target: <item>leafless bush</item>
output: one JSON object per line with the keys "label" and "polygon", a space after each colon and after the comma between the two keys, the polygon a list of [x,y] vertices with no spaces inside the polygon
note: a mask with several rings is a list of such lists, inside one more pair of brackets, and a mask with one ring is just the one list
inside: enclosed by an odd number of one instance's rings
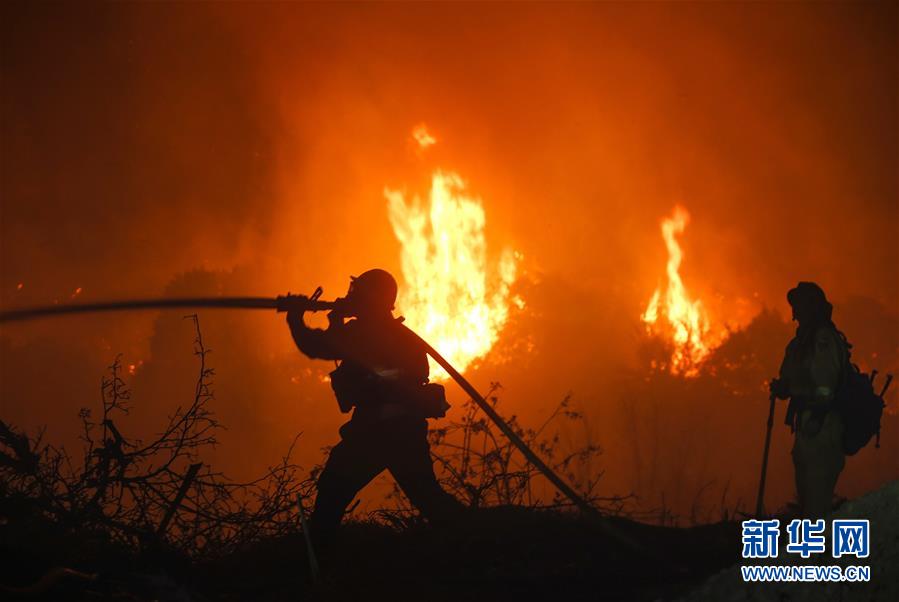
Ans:
{"label": "leafless bush", "polygon": [[166,427],[148,443],[128,437],[121,426],[130,409],[130,393],[122,376],[121,358],[116,358],[101,382],[101,416],[96,419],[88,408],[81,409],[83,458],[76,463],[65,450],[42,442],[43,432],[31,437],[0,420],[0,493],[5,501],[15,500],[18,507],[25,507],[58,524],[105,534],[111,540],[137,549],[164,544],[195,557],[227,553],[236,547],[265,537],[278,536],[296,527],[296,495],[308,496],[313,488],[312,479],[298,479],[299,468],[290,461],[290,451],[258,480],[236,484],[200,460],[203,450],[216,443],[216,432],[221,428],[210,407],[214,371],[207,363],[209,351],[204,345],[197,316],[188,316],[196,330],[194,353],[198,360],[198,376],[191,404],[178,408],[169,418]]}
{"label": "leafless bush", "polygon": [[[544,481],[538,469],[532,465],[483,413],[474,401],[469,400],[462,406],[462,418],[430,431],[431,450],[441,485],[471,509],[493,506],[517,506],[535,509],[568,509],[574,505],[554,489],[551,498],[537,490]],[[619,515],[627,513],[630,496],[600,496],[596,491],[604,472],[595,469],[594,462],[602,453],[602,448],[587,436],[583,444],[575,449],[565,449],[556,425],[561,420],[584,424],[584,416],[572,408],[571,397],[566,395],[538,428],[523,428],[514,415],[507,420],[510,426],[554,471],[563,476],[587,502],[607,513]],[[376,511],[372,517],[401,527],[415,518],[414,510],[395,484],[389,497],[393,502],[392,507]],[[493,383],[486,397],[495,409],[500,402],[496,393],[501,385]]]}

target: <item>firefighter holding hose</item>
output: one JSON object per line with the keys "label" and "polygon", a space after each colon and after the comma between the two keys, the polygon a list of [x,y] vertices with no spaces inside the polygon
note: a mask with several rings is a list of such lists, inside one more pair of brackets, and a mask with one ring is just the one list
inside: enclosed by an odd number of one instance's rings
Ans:
{"label": "firefighter holding hose", "polygon": [[443,490],[436,479],[429,450],[427,418],[442,417],[448,407],[442,386],[428,382],[429,366],[425,348],[392,313],[397,294],[397,282],[387,271],[373,268],[352,279],[348,293],[328,315],[329,326],[325,330],[310,328],[303,321],[305,302],[287,311],[287,322],[297,347],[310,358],[339,361],[339,365],[331,374],[331,384],[342,413],[353,412],[351,419],[340,428],[341,441],[333,447],[318,481],[318,492],[310,523],[313,539],[319,546],[331,544],[347,507],[359,491],[383,470],[388,470],[409,499],[430,522],[448,522],[464,508],[455,498]]}
{"label": "firefighter holding hose", "polygon": [[[315,505],[312,530],[321,544],[332,540],[347,505],[362,487],[387,468],[412,502],[432,522],[448,522],[455,519],[465,507],[440,487],[434,474],[429,449],[426,418],[443,416],[448,407],[443,386],[428,382],[429,368],[427,355],[437,362],[528,461],[606,534],[632,549],[644,554],[645,548],[604,518],[590,502],[577,492],[525,442],[473,385],[434,348],[392,315],[397,292],[396,280],[386,271],[375,269],[352,279],[347,297],[333,301],[320,301],[321,289],[311,296],[253,297],[188,297],[131,299],[31,307],[0,311],[0,324],[97,312],[198,308],[272,310],[287,313],[290,329],[298,348],[310,357],[340,361],[338,368],[331,373],[331,383],[342,412],[354,411],[352,419],[340,429],[342,440],[333,449],[319,480],[319,492]],[[306,311],[329,311],[329,327],[324,330],[307,328],[302,317]]]}

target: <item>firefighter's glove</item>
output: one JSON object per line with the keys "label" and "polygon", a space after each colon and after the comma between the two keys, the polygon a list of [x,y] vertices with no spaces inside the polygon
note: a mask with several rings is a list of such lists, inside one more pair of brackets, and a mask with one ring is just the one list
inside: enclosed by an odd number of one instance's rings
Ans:
{"label": "firefighter's glove", "polygon": [[790,389],[789,384],[785,379],[775,378],[769,382],[769,390],[776,398],[785,399],[790,396]]}

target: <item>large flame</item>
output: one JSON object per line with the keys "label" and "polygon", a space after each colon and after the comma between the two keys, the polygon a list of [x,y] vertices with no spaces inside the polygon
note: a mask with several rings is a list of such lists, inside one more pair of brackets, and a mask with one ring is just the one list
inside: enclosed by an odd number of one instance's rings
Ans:
{"label": "large flame", "polygon": [[[394,232],[402,246],[401,262],[405,285],[401,290],[397,305],[409,325],[427,340],[459,370],[463,371],[474,361],[486,355],[496,341],[508,317],[510,302],[522,303],[510,297],[510,287],[516,277],[517,257],[511,249],[504,249],[497,267],[488,267],[484,229],[487,221],[481,200],[468,194],[462,178],[454,173],[438,170],[432,176],[428,208],[416,197],[408,204],[402,192],[385,189],[390,219]],[[445,379],[448,375],[432,361],[431,379]]]}
{"label": "large flame", "polygon": [[641,317],[650,333],[669,335],[674,346],[670,367],[672,373],[693,376],[697,375],[699,365],[722,340],[724,336],[723,332],[712,332],[710,321],[701,301],[691,299],[678,271],[684,256],[676,237],[683,232],[689,221],[689,213],[682,206],[676,206],[671,217],[661,220],[661,230],[668,251],[667,274],[667,285],[663,293],[662,287],[657,288]]}

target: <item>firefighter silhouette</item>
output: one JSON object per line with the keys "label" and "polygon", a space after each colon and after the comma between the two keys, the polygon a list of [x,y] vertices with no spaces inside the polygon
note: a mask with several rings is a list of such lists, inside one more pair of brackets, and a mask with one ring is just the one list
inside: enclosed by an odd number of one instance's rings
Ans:
{"label": "firefighter silhouette", "polygon": [[788,343],[778,378],[771,382],[771,391],[781,399],[790,398],[786,422],[796,434],[792,451],[798,500],[802,517],[817,519],[825,516],[831,511],[834,488],[845,463],[842,439],[844,424],[839,413],[834,407],[834,399],[848,361],[849,343],[832,321],[832,307],[820,286],[811,282],[801,282],[786,295],[795,320],[798,324],[795,337]]}
{"label": "firefighter silhouette", "polygon": [[342,412],[353,412],[351,420],[340,428],[341,441],[332,449],[318,481],[318,492],[310,522],[310,532],[318,545],[331,544],[346,508],[360,490],[385,469],[389,471],[408,498],[430,522],[447,522],[462,509],[462,504],[441,488],[435,476],[429,450],[427,418],[443,416],[448,407],[441,385],[428,384],[429,366],[425,350],[392,312],[397,294],[397,282],[387,271],[373,269],[352,278],[348,293],[328,315],[329,326],[325,330],[309,328],[304,322],[301,311],[288,311],[287,321],[297,347],[308,357],[341,362],[331,374],[331,384]]}

